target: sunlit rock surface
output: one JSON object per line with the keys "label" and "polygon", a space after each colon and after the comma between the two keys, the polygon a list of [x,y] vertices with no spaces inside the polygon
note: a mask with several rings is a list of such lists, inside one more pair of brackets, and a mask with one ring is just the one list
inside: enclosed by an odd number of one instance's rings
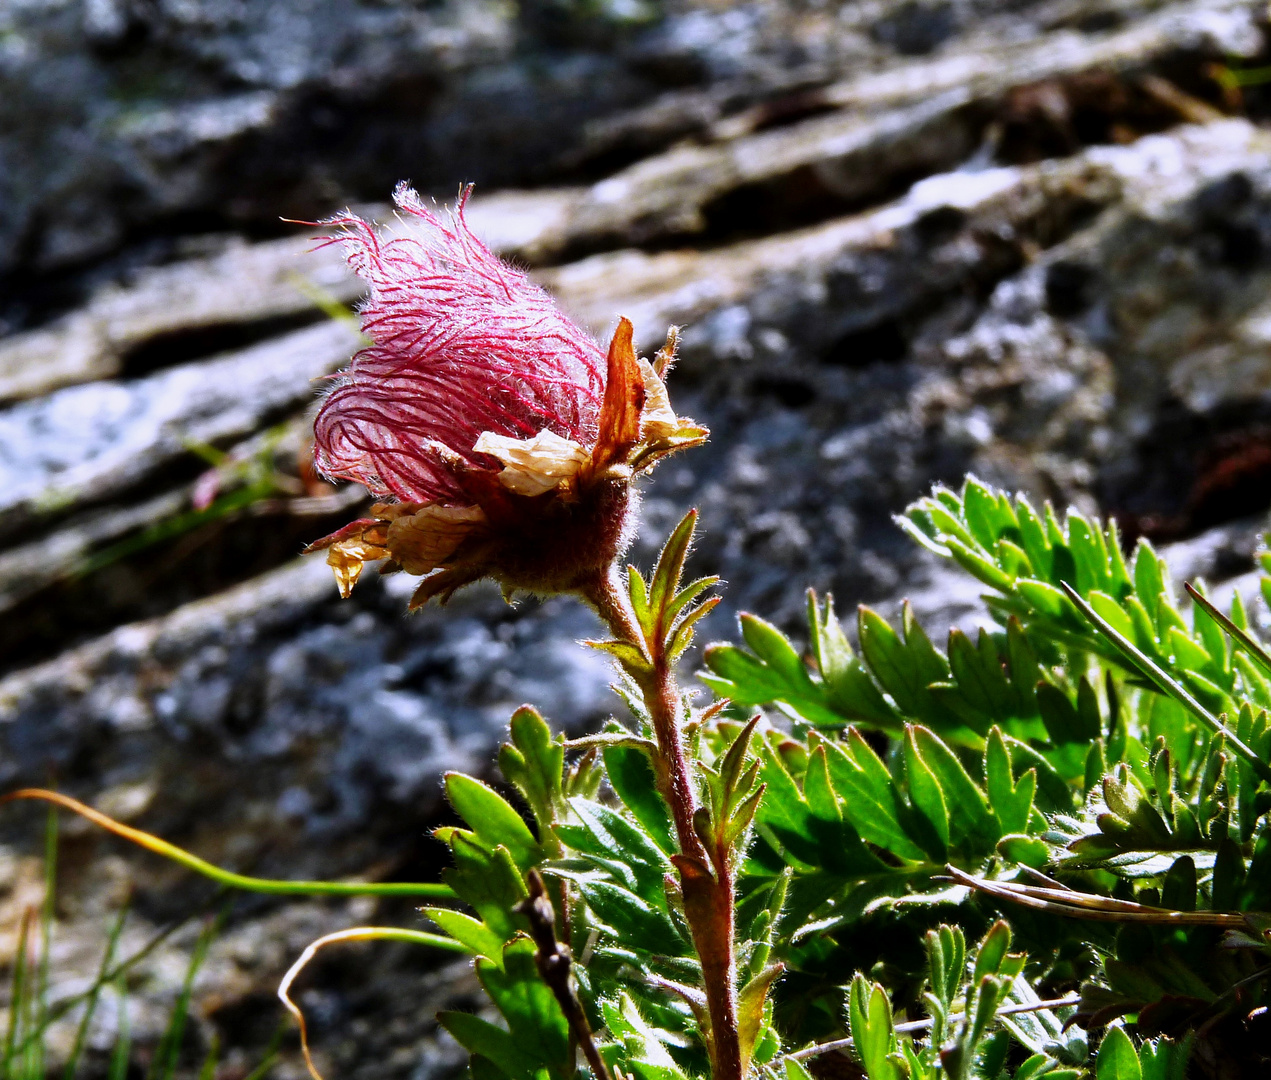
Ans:
{"label": "sunlit rock surface", "polygon": [[[364,494],[326,486],[304,468],[305,430],[324,377],[356,349],[356,330],[336,313],[361,295],[333,247],[312,251],[319,229],[280,223],[352,205],[398,229],[382,203],[400,177],[443,199],[475,179],[471,222],[498,249],[522,262],[599,338],[626,313],[649,352],[673,322],[686,328],[671,391],[677,408],[712,427],[710,445],[664,464],[644,492],[644,529],[631,557],[644,566],[687,506],[703,510],[694,567],[726,578],[726,600],[704,632],[723,638],[744,608],[798,631],[806,586],[833,591],[842,614],[864,600],[893,615],[907,595],[933,636],[983,618],[976,585],[909,544],[890,520],[911,499],[972,469],[992,482],[1120,518],[1127,533],[1167,542],[1176,573],[1256,592],[1250,554],[1271,499],[1271,94],[1224,89],[1220,72],[1268,63],[1263,4],[1060,0],[1006,6],[989,2],[599,6],[591,16],[546,3],[144,5],[97,0],[10,7],[0,20],[0,265],[8,273],[0,319],[0,776],[5,786],[49,782],[239,871],[280,877],[355,876],[435,879],[443,855],[426,833],[446,816],[439,785],[445,769],[486,770],[511,709],[530,700],[565,730],[592,729],[619,706],[603,659],[578,643],[598,631],[592,615],[571,601],[506,606],[493,590],[471,589],[445,610],[404,615],[410,582],[369,574],[343,603],[320,559],[295,560],[302,545],[355,515]],[[461,1055],[431,1024],[436,1004],[478,1005],[468,967],[396,947],[355,947],[317,968],[302,995],[328,1076],[433,1077],[455,1070]],[[293,902],[238,900],[198,982],[188,1069],[220,1035],[226,1076],[247,1076],[284,1019],[271,991],[312,937],[360,921],[417,921],[407,904]],[[67,824],[54,958],[57,994],[81,990],[132,882],[127,953],[173,922],[217,909],[212,887],[75,823]],[[7,807],[0,832],[0,960],[11,958],[22,908],[41,898],[40,815]],[[200,924],[184,923],[139,969],[129,1002],[140,1061],[156,1045]],[[116,1020],[112,998],[91,1037],[89,1067],[103,1074]],[[273,1075],[305,1075],[292,1039]],[[55,1028],[55,1058],[74,1035]]]}

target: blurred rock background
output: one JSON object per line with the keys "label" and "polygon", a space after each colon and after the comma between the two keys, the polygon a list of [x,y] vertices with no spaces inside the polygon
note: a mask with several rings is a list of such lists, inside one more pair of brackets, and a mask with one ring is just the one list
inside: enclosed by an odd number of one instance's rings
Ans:
{"label": "blurred rock background", "polygon": [[[403,616],[409,582],[371,575],[342,603],[321,560],[297,561],[302,545],[354,516],[362,493],[326,486],[303,465],[316,384],[356,349],[356,330],[331,313],[360,294],[336,254],[290,223],[351,205],[376,216],[399,178],[443,200],[473,180],[472,224],[499,250],[525,265],[601,338],[625,312],[650,352],[672,322],[687,327],[672,392],[678,408],[712,427],[710,446],[663,465],[646,489],[640,563],[689,504],[704,512],[696,567],[727,578],[727,600],[706,633],[726,637],[743,608],[797,630],[807,585],[888,610],[910,595],[933,635],[978,617],[977,590],[906,542],[890,517],[931,485],[972,471],[998,484],[1119,518],[1126,534],[1168,544],[1178,573],[1243,585],[1271,494],[1271,61],[1265,3],[1239,0],[99,0],[12,0],[0,7],[0,772],[1,786],[48,782],[243,873],[433,880],[442,855],[427,833],[446,817],[438,782],[445,768],[486,771],[510,710],[529,700],[570,731],[596,726],[613,707],[607,665],[575,644],[595,631],[589,614],[569,602],[504,606],[492,590],[462,593],[447,612]],[[82,990],[96,968],[114,910],[132,900],[121,956],[165,928],[178,927],[129,977],[134,1075],[148,1067],[202,918],[223,903],[205,882],[66,821],[53,949],[54,999]],[[429,1079],[453,1073],[461,1057],[431,1021],[438,1004],[476,1005],[468,966],[402,947],[350,947],[318,963],[301,993],[328,1076]],[[219,1080],[244,1080],[286,1030],[273,987],[312,937],[362,920],[419,922],[409,905],[237,899],[197,981],[181,1071],[193,1075],[216,1042]],[[12,964],[21,912],[41,896],[41,815],[11,806],[0,817],[0,962]],[[82,1075],[104,1074],[117,1020],[111,1005],[94,1024]],[[305,1075],[290,1033],[269,1074],[284,1080]],[[54,1028],[52,1066],[74,1038],[66,1022]]]}

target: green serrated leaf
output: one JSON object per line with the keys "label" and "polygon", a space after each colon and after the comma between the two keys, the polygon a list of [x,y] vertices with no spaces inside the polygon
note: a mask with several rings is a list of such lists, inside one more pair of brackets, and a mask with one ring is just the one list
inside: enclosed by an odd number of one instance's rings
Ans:
{"label": "green serrated leaf", "polygon": [[946,859],[950,842],[950,824],[948,801],[936,774],[920,753],[915,734],[915,728],[912,724],[907,730],[904,744],[904,759],[910,797],[914,806],[934,831],[935,846],[928,847],[928,852],[937,862]]}
{"label": "green serrated leaf", "polygon": [[506,849],[518,867],[524,872],[541,859],[541,850],[531,831],[516,810],[492,789],[477,779],[458,772],[445,773],[444,783],[448,801],[469,826],[480,842],[491,847],[501,846]]}
{"label": "green serrated leaf", "polygon": [[1097,728],[1093,735],[1086,732],[1077,711],[1063,691],[1048,682],[1040,682],[1035,691],[1040,714],[1051,743],[1056,746],[1087,741],[1097,735]]}
{"label": "green serrated leaf", "polygon": [[1111,587],[1111,577],[1107,561],[1107,553],[1098,524],[1087,522],[1082,515],[1070,512],[1068,516],[1068,527],[1069,547],[1072,552],[1076,570],[1076,587],[1084,596],[1094,591],[1102,591]]}
{"label": "green serrated leaf", "polygon": [[1013,779],[1011,760],[1000,728],[994,727],[990,732],[986,745],[984,761],[986,786],[990,806],[997,820],[1000,835],[1026,832],[1031,814],[1036,784],[1036,773],[1033,769],[1023,774],[1017,782]]}
{"label": "green serrated leaf", "polygon": [[1042,809],[1070,810],[1072,806],[1072,794],[1067,784],[1052,764],[1041,754],[1025,743],[1004,733],[1003,738],[1010,753],[1013,771],[1018,775],[1028,768],[1034,769],[1037,776],[1038,794],[1048,805]]}
{"label": "green serrated leaf", "polygon": [[468,1071],[472,1080],[509,1080],[509,1074],[497,1066],[488,1058],[476,1053],[471,1053],[468,1065]]}
{"label": "green serrated leaf", "polygon": [[704,676],[703,681],[741,707],[760,706],[783,698],[789,690],[786,680],[756,657],[733,645],[711,645],[706,648],[703,658],[707,666],[718,678]]}
{"label": "green serrated leaf", "polygon": [[553,871],[561,876],[568,876],[575,884],[586,902],[600,920],[614,930],[622,941],[634,948],[658,952],[676,952],[679,935],[668,915],[629,890],[613,882],[589,880],[576,875]]}
{"label": "green serrated leaf", "polygon": [[1047,583],[1034,579],[1019,578],[1014,583],[1014,590],[1027,605],[1035,611],[1048,617],[1072,624],[1075,613],[1061,590]]}
{"label": "green serrated leaf", "polygon": [[677,853],[678,847],[673,839],[669,812],[657,788],[655,775],[647,754],[635,748],[610,746],[603,750],[607,779],[619,797],[657,846],[666,854]]}
{"label": "green serrated leaf", "polygon": [[1189,671],[1198,672],[1215,667],[1213,660],[1204,647],[1192,639],[1187,632],[1176,627],[1170,627],[1165,634],[1163,643],[1172,655],[1175,665]]}
{"label": "green serrated leaf", "polygon": [[962,493],[962,503],[965,520],[970,531],[981,548],[987,551],[992,550],[1000,531],[998,518],[999,508],[995,496],[987,486],[973,477],[967,477]]}
{"label": "green serrated leaf", "polygon": [[640,897],[655,906],[665,905],[663,879],[672,869],[672,865],[663,850],[640,828],[612,809],[587,799],[575,798],[570,800],[570,806],[608,856],[617,860],[627,867],[634,880],[635,890]]}
{"label": "green serrated leaf", "polygon": [[804,789],[803,793],[809,809],[814,816],[829,822],[839,822],[843,820],[841,808],[830,781],[827,759],[827,752],[824,745],[820,745],[815,748],[810,756],[804,779]]}
{"label": "green serrated leaf", "polygon": [[1038,580],[1049,580],[1051,575],[1051,553],[1050,546],[1042,520],[1025,497],[1019,494],[1015,501],[1016,516],[1021,537],[1021,544],[1027,554],[1033,570],[1031,577]]}
{"label": "green serrated leaf", "polygon": [[554,738],[548,724],[536,710],[528,706],[522,706],[512,716],[510,722],[511,743],[501,746],[499,757],[500,770],[505,778],[515,786],[529,805],[538,825],[540,838],[549,834],[562,806],[562,781],[564,765],[564,750],[563,739]]}
{"label": "green serrated leaf", "polygon": [[1102,617],[1126,636],[1133,638],[1135,631],[1134,622],[1116,599],[1104,592],[1097,590],[1091,590],[1084,594],[1091,605]]}
{"label": "green serrated leaf", "polygon": [[909,831],[902,823],[903,807],[895,784],[885,766],[859,732],[849,727],[842,743],[829,742],[825,744],[827,766],[832,784],[841,801],[844,818],[850,822],[864,839],[881,847],[904,859],[922,862],[927,854],[910,836]]}
{"label": "green serrated leaf", "polygon": [[948,841],[957,846],[965,844],[973,851],[991,851],[1000,834],[983,794],[949,747],[928,729],[915,724],[907,735],[923,762],[937,780],[948,812],[949,830]]}
{"label": "green serrated leaf", "polygon": [[814,694],[815,690],[802,658],[787,638],[776,627],[755,615],[744,613],[740,617],[740,621],[743,637],[754,653],[792,689],[801,689],[808,694]]}
{"label": "green serrated leaf", "polygon": [[1144,538],[1139,540],[1136,546],[1133,562],[1133,573],[1135,585],[1135,591],[1143,603],[1152,621],[1156,622],[1156,607],[1159,597],[1165,592],[1166,571],[1162,562],[1149,541]]}
{"label": "green serrated leaf", "polygon": [[425,907],[420,909],[423,914],[437,925],[448,935],[463,944],[472,955],[483,957],[502,967],[504,939],[480,921],[453,909]]}
{"label": "green serrated leaf", "polygon": [[[503,966],[484,960],[477,961],[477,975],[485,991],[507,1021],[512,1038],[523,1055],[537,1062],[536,1071],[546,1068],[555,1080],[573,1080],[573,1054],[568,1023],[555,996],[539,975],[535,961],[535,946],[529,939],[521,938],[505,946]],[[478,1052],[492,1057],[484,1046]]]}
{"label": "green serrated leaf", "polygon": [[990,636],[981,629],[979,648],[964,633],[956,628],[950,631],[948,645],[948,662],[959,691],[971,706],[990,720],[1008,719],[1013,713],[1013,696]]}
{"label": "green serrated leaf", "polygon": [[1051,862],[1051,850],[1048,844],[1039,837],[1017,833],[1002,836],[996,847],[997,854],[1009,862],[1023,865],[1036,869],[1041,869]]}
{"label": "green serrated leaf", "polygon": [[[463,901],[474,907],[485,924],[506,942],[520,927],[519,919],[512,910],[526,894],[520,871],[505,847],[491,849],[477,842],[473,835],[457,828],[444,837],[451,849],[455,864],[442,873],[443,879]],[[438,830],[440,836],[446,831]]]}
{"label": "green serrated leaf", "polygon": [[532,1056],[505,1030],[472,1014],[460,1012],[443,1011],[438,1014],[437,1020],[453,1038],[471,1054],[483,1057],[513,1080],[535,1080],[539,1066]]}

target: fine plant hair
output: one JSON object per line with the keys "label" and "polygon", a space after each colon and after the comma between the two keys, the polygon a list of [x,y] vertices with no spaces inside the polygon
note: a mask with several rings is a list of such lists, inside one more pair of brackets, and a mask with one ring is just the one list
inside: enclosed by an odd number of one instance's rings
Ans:
{"label": "fine plant hair", "polygon": [[[1113,524],[1041,508],[969,479],[959,492],[939,488],[900,519],[914,538],[977,577],[999,626],[972,638],[954,629],[942,651],[905,606],[898,627],[862,606],[853,648],[829,599],[808,594],[807,652],[762,618],[742,615],[740,642],[707,645],[699,677],[714,699],[696,701],[674,674],[718,583],[684,577],[697,518],[683,518],[648,576],[630,567],[592,601],[613,634],[586,644],[614,657],[621,714],[594,735],[569,741],[528,705],[513,714],[497,766],[510,797],[462,772],[445,776],[446,796],[464,824],[435,830],[453,857],[440,885],[273,882],[231,874],[83,807],[99,823],[234,887],[273,892],[425,894],[432,928],[356,927],[316,942],[307,953],[344,940],[393,939],[470,954],[497,1018],[443,1011],[439,1021],[468,1052],[475,1080],[736,1077],[761,1074],[808,1080],[831,1055],[846,1056],[869,1079],[1257,1076],[1256,1039],[1240,1040],[1263,1006],[1271,963],[1271,834],[1268,830],[1271,664],[1238,593],[1222,611],[1193,583],[1188,614],[1161,558],[1145,540],[1126,558]],[[31,1077],[41,969],[33,945],[19,948],[3,1072]],[[188,982],[157,1060],[170,1076],[189,1003]],[[1246,1056],[1246,1073],[1210,1073],[1219,1046]],[[117,929],[84,1009],[110,984]],[[67,796],[21,791],[72,807]]]}

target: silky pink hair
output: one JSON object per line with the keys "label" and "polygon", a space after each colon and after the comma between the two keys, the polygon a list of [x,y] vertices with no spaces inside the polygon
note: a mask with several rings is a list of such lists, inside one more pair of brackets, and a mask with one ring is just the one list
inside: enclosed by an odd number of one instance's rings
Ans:
{"label": "silky pink hair", "polygon": [[528,439],[544,428],[589,447],[595,443],[607,361],[600,345],[559,311],[548,294],[520,271],[503,262],[470,231],[463,214],[470,187],[443,220],[405,183],[394,192],[394,202],[407,217],[408,233],[389,240],[376,227],[348,212],[323,223],[343,230],[332,242],[342,243],[350,266],[369,284],[369,296],[361,307],[362,330],[372,340],[339,376],[315,420],[315,460],[322,473],[363,483],[377,497],[395,496],[403,501],[464,503],[453,462],[455,453],[475,468],[498,468],[494,459],[471,452],[481,432]]}

